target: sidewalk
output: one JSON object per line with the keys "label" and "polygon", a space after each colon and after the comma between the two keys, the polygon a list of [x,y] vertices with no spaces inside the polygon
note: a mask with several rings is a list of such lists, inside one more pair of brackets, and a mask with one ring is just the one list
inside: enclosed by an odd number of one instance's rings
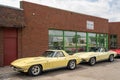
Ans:
{"label": "sidewalk", "polygon": [[9,67],[11,66],[6,66],[4,67],[0,67],[0,75],[3,74],[9,73],[13,72],[12,68]]}

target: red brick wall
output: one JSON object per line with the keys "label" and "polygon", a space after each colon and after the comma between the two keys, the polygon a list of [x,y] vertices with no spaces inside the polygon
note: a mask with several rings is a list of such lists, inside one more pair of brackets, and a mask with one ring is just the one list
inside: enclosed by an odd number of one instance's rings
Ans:
{"label": "red brick wall", "polygon": [[21,9],[14,8],[6,6],[4,6],[0,5],[0,66],[3,66],[4,62],[4,51],[5,53],[4,49],[5,51],[4,46],[4,40],[3,35],[4,37],[3,30],[3,29],[12,28],[19,28],[17,29],[23,28],[25,24],[24,21],[23,10]]}
{"label": "red brick wall", "polygon": [[117,36],[117,44],[118,42],[117,46],[118,44],[120,48],[120,22],[112,22],[110,23],[109,24],[109,34],[116,34]]}
{"label": "red brick wall", "polygon": [[3,66],[3,30],[4,29],[0,28],[0,66]]}
{"label": "red brick wall", "polygon": [[24,25],[24,20],[23,13],[21,9],[13,8],[5,6],[0,5],[0,27],[15,27],[19,28],[20,27],[24,27],[25,23]]}
{"label": "red brick wall", "polygon": [[[106,33],[108,33],[108,21],[109,20],[96,17],[80,14],[71,12],[58,9],[48,7],[23,1],[21,2],[21,6],[24,10],[24,15],[25,19],[26,27],[22,29],[22,55],[23,57],[28,56],[36,56],[40,54],[45,50],[48,48],[48,29],[52,29],[69,30],[78,31],[89,32]],[[86,22],[87,20],[94,21],[94,30],[90,30],[86,29]]]}

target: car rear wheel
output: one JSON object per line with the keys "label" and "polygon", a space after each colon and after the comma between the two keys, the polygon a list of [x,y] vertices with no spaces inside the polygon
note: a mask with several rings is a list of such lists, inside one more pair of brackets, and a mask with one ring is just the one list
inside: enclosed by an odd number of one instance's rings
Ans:
{"label": "car rear wheel", "polygon": [[90,57],[89,63],[91,66],[95,65],[96,61],[96,60],[93,56],[91,59]]}
{"label": "car rear wheel", "polygon": [[32,65],[34,66],[30,67],[29,72],[28,70],[29,75],[34,76],[36,76],[42,73],[42,67],[39,65]]}
{"label": "car rear wheel", "polygon": [[68,69],[73,70],[76,68],[76,61],[74,60],[70,60],[72,61],[69,61],[67,68],[68,66]]}
{"label": "car rear wheel", "polygon": [[114,61],[114,55],[110,55],[109,57],[109,61],[112,62]]}

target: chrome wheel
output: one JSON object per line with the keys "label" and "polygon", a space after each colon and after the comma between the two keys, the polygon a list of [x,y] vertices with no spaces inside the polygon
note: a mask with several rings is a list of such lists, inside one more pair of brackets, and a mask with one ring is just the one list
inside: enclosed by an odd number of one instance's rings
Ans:
{"label": "chrome wheel", "polygon": [[29,70],[29,74],[35,76],[39,75],[41,72],[41,67],[39,65],[36,65],[32,66]]}
{"label": "chrome wheel", "polygon": [[95,58],[91,58],[89,62],[89,63],[92,67],[94,64],[95,66],[96,60]]}
{"label": "chrome wheel", "polygon": [[111,62],[115,61],[114,60],[114,55],[110,55],[109,60]]}
{"label": "chrome wheel", "polygon": [[68,68],[72,70],[76,68],[76,63],[73,59],[72,61],[69,61],[68,66]]}

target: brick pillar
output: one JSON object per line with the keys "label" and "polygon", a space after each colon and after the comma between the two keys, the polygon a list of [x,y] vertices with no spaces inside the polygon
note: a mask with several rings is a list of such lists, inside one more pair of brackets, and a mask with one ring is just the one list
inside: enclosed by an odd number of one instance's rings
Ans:
{"label": "brick pillar", "polygon": [[21,28],[19,29],[18,30],[18,58],[24,57],[22,55],[22,28]]}
{"label": "brick pillar", "polygon": [[3,30],[4,29],[0,28],[0,66],[3,66],[3,58],[4,60],[3,55]]}

